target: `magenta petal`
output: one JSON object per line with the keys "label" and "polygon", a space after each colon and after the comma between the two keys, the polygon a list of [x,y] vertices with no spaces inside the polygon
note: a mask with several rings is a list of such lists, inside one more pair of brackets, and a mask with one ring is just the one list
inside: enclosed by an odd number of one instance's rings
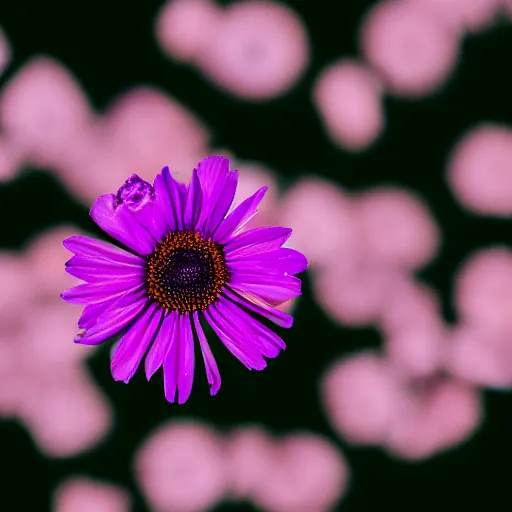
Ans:
{"label": "magenta petal", "polygon": [[227,213],[233,201],[238,180],[238,173],[230,171],[228,159],[220,156],[213,156],[205,159],[198,164],[197,171],[203,194],[203,206],[200,223],[203,227],[204,234],[208,237],[214,232]]}
{"label": "magenta petal", "polygon": [[258,296],[270,304],[277,305],[301,295],[301,280],[291,275],[286,276],[282,275],[258,275],[241,272],[233,272],[231,278],[230,284],[233,288],[245,290]]}
{"label": "magenta petal", "polygon": [[127,294],[122,294],[99,303],[91,304],[87,305],[84,309],[78,323],[79,328],[87,330],[91,328],[105,315],[110,311],[112,311],[117,308],[126,306],[146,298],[144,290],[138,290],[140,291]]}
{"label": "magenta petal", "polygon": [[263,187],[250,197],[246,199],[239,205],[222,221],[212,237],[215,242],[220,243],[224,243],[231,237],[239,232],[251,219],[257,212],[257,208],[269,187]]}
{"label": "magenta petal", "polygon": [[157,241],[151,232],[145,226],[140,223],[128,207],[118,203],[117,198],[112,194],[100,196],[93,205],[90,212],[92,218],[104,231],[127,247],[139,254],[144,255],[150,254],[155,246]]}
{"label": "magenta petal", "polygon": [[118,334],[132,322],[142,311],[146,304],[146,300],[138,300],[131,304],[123,307],[109,309],[109,310],[99,317],[95,325],[91,328],[76,336],[74,342],[89,345],[95,345],[100,344],[105,341]]}
{"label": "magenta petal", "polygon": [[225,248],[225,252],[228,259],[234,259],[235,257],[258,254],[278,249],[283,245],[290,236],[292,232],[290,228],[274,227],[262,227],[241,233],[226,243]]}
{"label": "magenta petal", "polygon": [[78,327],[85,330],[89,329],[95,325],[100,317],[108,310],[114,306],[117,302],[118,297],[114,297],[114,298],[100,303],[94,304],[90,304],[85,307],[80,318],[78,322]]}
{"label": "magenta petal", "polygon": [[170,346],[163,363],[164,375],[164,387],[166,399],[170,402],[174,404],[176,393],[176,388],[178,391],[178,404],[184,404],[190,395],[193,383],[195,359],[194,354],[194,347],[191,321],[188,313],[179,315],[175,332]]}
{"label": "magenta petal", "polygon": [[132,278],[138,278],[143,281],[144,275],[144,268],[139,266],[125,265],[103,260],[95,260],[79,256],[73,256],[66,264],[65,270],[71,275],[89,283],[95,283],[113,281],[121,279],[124,280]]}
{"label": "magenta petal", "polygon": [[239,306],[227,300],[224,304],[226,315],[232,318],[236,318],[240,328],[240,332],[243,332],[248,343],[254,344],[259,350],[262,355],[268,358],[275,358],[286,346],[284,342],[279,336],[262,324],[245,312]]}
{"label": "magenta petal", "polygon": [[150,380],[154,374],[162,365],[170,345],[172,343],[175,333],[178,317],[178,313],[175,311],[165,315],[159,330],[155,339],[145,359],[145,371],[147,380]]}
{"label": "magenta petal", "polygon": [[124,280],[114,281],[79,285],[73,288],[66,290],[61,293],[61,297],[66,301],[70,303],[83,304],[94,304],[126,294],[130,294],[135,292],[143,287],[144,281],[139,278],[132,278]]}
{"label": "magenta petal", "polygon": [[301,253],[295,250],[287,248],[282,248],[268,252],[254,255],[248,255],[235,257],[231,256],[231,259],[227,260],[228,266],[232,269],[239,271],[249,271],[254,273],[267,274],[271,273],[292,274],[296,274],[306,270],[308,263],[306,257]]}
{"label": "magenta petal", "polygon": [[154,183],[155,195],[155,207],[157,215],[164,221],[168,232],[183,229],[183,205],[182,196],[180,192],[181,184],[174,180],[167,165],[155,179]]}
{"label": "magenta petal", "polygon": [[266,363],[256,347],[247,340],[245,334],[240,332],[237,328],[236,318],[225,317],[226,313],[225,302],[228,300],[221,298],[204,312],[205,317],[221,340],[231,353],[241,361],[247,368],[252,369],[261,370],[266,367]]}
{"label": "magenta petal", "polygon": [[64,247],[74,254],[93,259],[98,259],[115,262],[121,264],[140,266],[144,266],[144,260],[138,256],[132,254],[109,243],[99,240],[83,236],[72,236],[63,241]]}
{"label": "magenta petal", "polygon": [[187,197],[184,210],[184,222],[185,228],[194,231],[201,228],[198,223],[201,212],[202,198],[202,192],[196,169],[195,171],[194,169],[188,191]]}
{"label": "magenta petal", "polygon": [[293,324],[294,320],[292,316],[277,309],[256,295],[246,291],[242,288],[235,288],[231,286],[236,294],[226,289],[224,292],[231,300],[260,315],[270,320],[281,327],[290,328]]}
{"label": "magenta petal", "polygon": [[180,316],[181,320],[179,340],[180,341],[178,367],[179,368],[178,379],[178,392],[179,398],[178,403],[182,404],[186,402],[190,395],[193,383],[195,366],[194,341],[190,315],[187,313]]}
{"label": "magenta petal", "polygon": [[217,229],[226,216],[230,208],[233,203],[238,183],[238,171],[230,171],[225,181],[223,193],[221,194],[212,211],[211,219],[210,219],[206,233],[208,237]]}
{"label": "magenta petal", "polygon": [[121,340],[117,346],[114,352],[111,363],[111,370],[114,380],[128,383],[135,373],[143,357],[156,334],[162,315],[162,311],[157,305],[153,304],[143,314]]}
{"label": "magenta petal", "polygon": [[192,390],[192,384],[194,380],[194,367],[195,363],[194,350],[194,338],[192,332],[192,327],[189,314],[179,315],[171,344],[164,360],[164,385],[165,397],[169,402],[174,403],[176,396],[176,388],[178,391],[178,403],[182,404],[186,402]]}
{"label": "magenta petal", "polygon": [[170,345],[163,362],[164,386],[164,392],[166,400],[171,403],[175,402],[176,393],[178,385],[177,365],[178,366],[179,327],[177,323],[173,339],[170,341]]}
{"label": "magenta petal", "polygon": [[218,367],[202,328],[199,320],[198,313],[194,311],[193,316],[196,332],[199,340],[207,375],[207,380],[210,387],[210,395],[213,396],[218,392],[221,384],[221,379]]}

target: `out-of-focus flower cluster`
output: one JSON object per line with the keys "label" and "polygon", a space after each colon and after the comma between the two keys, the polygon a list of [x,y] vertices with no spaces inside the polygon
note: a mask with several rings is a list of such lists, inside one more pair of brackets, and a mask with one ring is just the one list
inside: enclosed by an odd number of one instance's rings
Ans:
{"label": "out-of-focus flower cluster", "polygon": [[280,438],[273,436],[262,427],[250,426],[240,428],[225,435],[221,435],[206,425],[185,421],[170,423],[159,428],[142,446],[136,456],[134,469],[143,491],[152,509],[158,512],[170,511],[185,512],[211,509],[217,502],[225,500],[249,501],[263,510],[280,512],[304,509],[312,512],[330,510],[345,492],[349,482],[349,469],[342,455],[329,441],[311,433],[292,433]]}
{"label": "out-of-focus flower cluster", "polygon": [[[251,226],[278,224],[294,228],[288,244],[305,253],[312,267],[309,275],[316,303],[335,324],[353,327],[374,326],[383,338],[382,351],[362,351],[334,362],[319,379],[319,399],[333,428],[348,444],[381,446],[395,457],[412,460],[425,459],[464,442],[483,423],[482,388],[512,389],[512,250],[504,246],[484,247],[466,257],[454,278],[453,304],[458,320],[450,325],[443,319],[438,294],[415,276],[441,253],[441,229],[426,203],[416,192],[395,186],[381,186],[354,193],[312,174],[279,191],[279,175],[262,163],[238,161],[228,150],[211,148],[211,132],[193,111],[160,89],[136,85],[120,94],[104,112],[95,112],[83,88],[63,63],[39,54],[19,67],[0,92],[0,180],[8,184],[28,165],[51,171],[83,204],[89,205],[98,195],[116,190],[130,173],[149,180],[166,164],[186,183],[193,166],[209,153],[222,153],[233,158],[240,172],[239,201],[265,184],[270,190]],[[105,438],[113,422],[113,409],[98,386],[94,384],[83,363],[95,351],[72,343],[80,310],[60,302],[59,292],[75,284],[63,270],[67,254],[60,242],[77,230],[65,225],[38,235],[21,253],[0,252],[0,418],[15,418],[26,425],[39,448],[50,457],[67,457],[87,451]],[[307,432],[276,437],[256,425],[224,434],[196,422],[173,422],[152,433],[135,456],[133,471],[152,511],[203,511],[223,500],[247,500],[263,510],[280,512],[329,510],[344,494],[349,484],[349,468],[338,448],[325,439]],[[386,113],[382,103],[387,95],[412,99],[433,95],[447,83],[459,60],[462,38],[490,27],[499,16],[512,17],[511,0],[381,0],[362,18],[359,32],[361,59],[341,59],[327,65],[316,78],[310,96],[331,142],[348,151],[364,151],[385,131]],[[210,0],[170,0],[155,17],[155,35],[160,48],[170,57],[195,67],[211,84],[243,101],[264,101],[284,95],[299,83],[309,64],[311,51],[305,25],[291,8],[274,2],[251,0],[222,8]],[[446,160],[446,183],[461,206],[476,215],[510,218],[512,214],[512,127],[483,121],[460,134]],[[84,510],[127,511],[131,505],[128,495],[117,487],[78,476],[55,490],[54,509],[59,512]],[[8,38],[0,28],[0,75],[12,60]],[[344,343],[340,340],[317,340],[326,343]]]}
{"label": "out-of-focus flower cluster", "polygon": [[65,306],[59,298],[59,291],[63,285],[68,286],[73,284],[73,279],[62,271],[68,254],[61,244],[62,236],[69,236],[74,230],[70,227],[63,227],[41,234],[20,254],[0,252],[0,272],[3,284],[0,295],[1,310],[0,321],[0,417],[18,419],[26,424],[39,448],[48,455],[56,457],[66,457],[80,453],[97,444],[107,433],[112,423],[112,408],[101,391],[92,381],[84,365],[85,359],[93,353],[70,342],[75,334],[78,309]]}

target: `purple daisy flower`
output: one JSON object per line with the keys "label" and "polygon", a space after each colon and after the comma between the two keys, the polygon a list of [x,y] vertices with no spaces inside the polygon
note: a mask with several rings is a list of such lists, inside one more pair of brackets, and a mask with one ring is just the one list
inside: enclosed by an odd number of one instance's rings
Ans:
{"label": "purple daisy flower", "polygon": [[75,255],[65,264],[68,273],[86,282],[62,293],[62,298],[68,302],[86,305],[78,323],[80,330],[74,342],[95,346],[113,338],[121,338],[112,356],[111,369],[114,380],[129,382],[144,356],[147,380],[163,365],[165,396],[169,402],[185,403],[191,393],[195,363],[194,346],[197,339],[203,357],[211,395],[216,395],[221,383],[219,371],[201,325],[202,320],[207,321],[228,350],[250,369],[262,370],[266,365],[265,358],[275,358],[285,346],[284,341],[254,316],[260,315],[283,327],[290,328],[294,318],[274,307],[301,294],[301,281],[293,275],[306,270],[307,260],[301,253],[281,246],[291,235],[291,228],[267,227],[241,231],[254,214],[268,187],[263,187],[230,212],[238,180],[238,171],[230,171],[227,158],[213,156],[202,161],[194,171],[189,186],[175,181],[166,166],[156,178],[153,186],[135,175],[129,178],[116,194],[102,195],[91,208],[90,216],[104,231],[119,242],[124,248],[83,236],[72,236],[62,243]]}

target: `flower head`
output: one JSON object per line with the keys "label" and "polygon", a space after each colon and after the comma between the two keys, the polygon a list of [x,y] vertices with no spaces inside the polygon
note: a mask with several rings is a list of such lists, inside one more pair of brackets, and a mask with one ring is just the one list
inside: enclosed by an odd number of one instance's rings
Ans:
{"label": "flower head", "polygon": [[115,380],[129,382],[145,355],[145,371],[148,379],[163,366],[165,395],[170,402],[184,403],[191,393],[195,363],[194,348],[197,340],[204,359],[211,395],[217,394],[221,381],[218,368],[203,331],[202,322],[207,322],[231,353],[250,369],[262,370],[266,365],[265,358],[275,358],[285,346],[282,339],[257,319],[259,315],[283,327],[291,327],[294,318],[274,307],[301,294],[301,281],[293,275],[306,270],[307,260],[300,252],[282,247],[292,230],[279,227],[266,227],[243,231],[244,226],[254,216],[266,190],[265,186],[231,210],[239,173],[230,170],[228,159],[214,156],[203,160],[194,171],[188,187],[174,179],[166,166],[151,185],[133,174],[116,193],[102,196],[93,204],[90,214],[94,221],[123,247],[82,236],[74,236],[64,240],[64,246],[75,255],[65,264],[68,273],[86,282],[62,293],[63,300],[84,305],[75,342],[92,345],[100,344],[115,337],[120,339],[112,357],[111,370]]}

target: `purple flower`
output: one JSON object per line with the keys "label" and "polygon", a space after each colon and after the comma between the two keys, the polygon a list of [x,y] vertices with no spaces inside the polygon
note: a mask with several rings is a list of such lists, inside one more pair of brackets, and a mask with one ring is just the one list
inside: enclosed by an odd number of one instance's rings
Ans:
{"label": "purple flower", "polygon": [[194,346],[197,339],[204,361],[211,395],[216,395],[221,381],[218,368],[203,331],[201,320],[207,321],[228,350],[250,369],[262,370],[266,365],[265,358],[275,358],[285,346],[281,338],[254,317],[260,315],[287,329],[294,319],[274,307],[301,294],[301,281],[293,275],[306,270],[307,260],[300,252],[281,247],[291,234],[291,228],[266,227],[240,232],[254,214],[268,187],[263,187],[230,212],[238,180],[238,171],[230,171],[228,159],[214,156],[201,161],[194,171],[188,187],[174,180],[167,166],[156,178],[153,186],[133,174],[116,194],[102,195],[92,206],[90,215],[101,228],[121,244],[121,248],[105,242],[81,236],[69,237],[63,245],[75,255],[66,264],[66,271],[86,283],[62,292],[62,298],[68,302],[86,305],[77,326],[81,329],[74,342],[95,345],[116,337],[121,338],[112,356],[111,369],[115,380],[129,382],[145,355],[145,369],[148,380],[163,365],[165,396],[171,402],[185,403],[191,392],[195,363]]}

